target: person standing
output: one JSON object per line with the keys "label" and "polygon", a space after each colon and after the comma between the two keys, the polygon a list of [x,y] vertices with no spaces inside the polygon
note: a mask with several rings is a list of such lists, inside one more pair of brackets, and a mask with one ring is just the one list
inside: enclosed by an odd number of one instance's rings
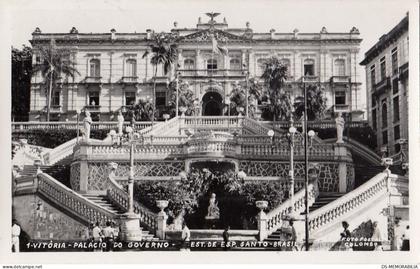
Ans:
{"label": "person standing", "polygon": [[21,228],[17,222],[16,219],[13,219],[12,222],[12,252],[20,252],[20,248],[19,239],[20,241]]}
{"label": "person standing", "polygon": [[182,227],[183,227],[181,236],[182,242],[182,249],[186,251],[190,250],[189,249],[189,245],[190,237],[191,236],[190,231],[185,222]]}
{"label": "person standing", "polygon": [[95,247],[94,251],[101,251],[100,245],[102,242],[102,232],[100,227],[99,226],[99,222],[96,222],[94,227],[92,231],[93,238],[93,242],[98,245]]}
{"label": "person standing", "polygon": [[102,233],[104,237],[104,241],[106,244],[106,251],[112,251],[113,249],[114,239],[115,235],[114,232],[114,228],[111,227],[111,222],[109,221],[106,222],[106,226],[103,230]]}
{"label": "person standing", "polygon": [[230,226],[226,226],[225,230],[224,231],[222,236],[223,236],[224,245],[224,249],[225,251],[228,250],[229,236],[229,232]]}
{"label": "person standing", "polygon": [[348,240],[351,236],[351,232],[349,230],[349,226],[348,222],[344,221],[342,223],[342,227],[344,228],[343,232],[340,233],[341,239],[341,243],[339,249],[340,250],[346,251],[351,249],[346,245],[348,244]]}
{"label": "person standing", "polygon": [[410,242],[409,229],[409,225],[407,225],[405,230],[402,236],[402,243],[401,250],[404,251],[409,251],[410,249]]}

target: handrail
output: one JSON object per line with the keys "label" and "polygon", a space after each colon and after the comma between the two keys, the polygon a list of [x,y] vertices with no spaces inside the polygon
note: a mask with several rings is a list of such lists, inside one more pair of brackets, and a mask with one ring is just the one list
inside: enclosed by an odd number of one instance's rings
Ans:
{"label": "handrail", "polygon": [[[111,174],[108,178],[107,196],[111,201],[111,202],[115,204],[126,211],[128,211],[129,196],[127,192],[114,180]],[[147,208],[136,201],[134,201],[134,212],[140,216],[140,223],[144,226],[150,231],[154,233],[157,228],[157,214],[153,212]]]}
{"label": "handrail", "polygon": [[98,205],[86,198],[59,182],[49,175],[44,173],[42,173],[37,176],[37,191],[42,194],[47,198],[55,202],[62,207],[76,215],[87,223],[92,222],[98,221],[103,222],[113,220],[118,216],[116,214],[103,207]]}
{"label": "handrail", "polygon": [[148,127],[140,131],[140,133],[144,135],[148,135],[152,136],[160,135],[160,132],[164,129],[169,129],[171,128],[178,123],[179,117],[175,117],[165,122],[160,122],[160,123],[153,126]]}
{"label": "handrail", "polygon": [[270,130],[270,129],[262,125],[262,124],[255,120],[248,117],[244,117],[244,119],[242,123],[243,127],[247,127],[254,131],[258,134],[263,135],[268,135],[268,133]]}
{"label": "handrail", "polygon": [[42,155],[43,164],[52,165],[61,160],[69,156],[73,153],[73,149],[77,142],[77,138],[74,138],[56,147],[50,151],[43,154]]}
{"label": "handrail", "polygon": [[332,202],[314,211],[309,213],[309,228],[312,234],[321,228],[325,228],[325,225],[331,224],[336,219],[355,209],[364,204],[367,204],[367,200],[371,200],[379,195],[387,192],[388,180],[388,173],[382,172],[357,188]]}
{"label": "handrail", "polygon": [[[290,213],[289,208],[292,207],[294,214],[298,214],[305,209],[305,189],[303,188],[294,194],[293,201],[293,205],[290,198],[285,201],[275,208],[266,214],[267,224],[267,229],[269,235],[281,227],[283,222],[284,217]],[[308,202],[311,206],[315,201],[319,194],[318,184],[315,182],[311,182],[308,186]]]}
{"label": "handrail", "polygon": [[[353,145],[352,150],[356,152],[370,160],[373,163],[377,165],[381,165],[381,158],[378,154],[368,147],[355,140],[351,139],[347,137],[343,137],[344,142],[346,142],[351,145]],[[330,139],[326,139],[322,140],[326,143],[329,143],[334,141],[337,139],[335,138],[328,138]]]}
{"label": "handrail", "polygon": [[[43,122],[31,121],[29,122],[12,122],[12,131],[26,130],[39,129],[77,129],[77,121],[53,122]],[[91,126],[91,130],[106,129],[116,129],[118,122],[116,121],[102,121],[98,122],[92,122]],[[143,121],[139,122],[135,122],[135,129],[144,129],[152,125],[152,123],[148,121]],[[124,122],[124,126],[128,126],[132,123],[128,122]],[[83,127],[82,126],[82,121],[79,121],[79,128]]]}

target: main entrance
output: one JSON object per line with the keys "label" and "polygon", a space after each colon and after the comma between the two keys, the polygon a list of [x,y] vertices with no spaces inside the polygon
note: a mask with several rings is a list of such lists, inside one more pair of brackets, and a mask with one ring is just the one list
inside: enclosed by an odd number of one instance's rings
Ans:
{"label": "main entrance", "polygon": [[202,107],[203,115],[206,116],[218,116],[222,115],[223,111],[223,99],[221,95],[219,93],[215,92],[208,92],[203,96],[202,101]]}

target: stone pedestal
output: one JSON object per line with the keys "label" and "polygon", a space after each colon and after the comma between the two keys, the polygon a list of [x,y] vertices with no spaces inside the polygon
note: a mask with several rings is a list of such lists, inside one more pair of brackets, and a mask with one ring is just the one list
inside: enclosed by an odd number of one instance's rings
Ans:
{"label": "stone pedestal", "polygon": [[159,239],[163,240],[165,239],[166,227],[166,222],[168,217],[164,210],[168,205],[168,201],[166,200],[158,200],[157,202],[156,200],[157,206],[160,210],[160,211],[157,216],[157,229],[156,234]]}
{"label": "stone pedestal", "polygon": [[125,213],[120,217],[121,223],[121,236],[123,241],[141,241],[142,239],[142,231],[140,227],[140,217],[137,215],[133,213]]}
{"label": "stone pedestal", "polygon": [[259,214],[258,215],[258,229],[259,233],[258,238],[259,241],[262,241],[266,239],[268,235],[267,226],[267,219],[266,214],[264,211],[264,209],[266,209],[268,205],[268,202],[266,201],[256,201],[256,205],[260,210]]}

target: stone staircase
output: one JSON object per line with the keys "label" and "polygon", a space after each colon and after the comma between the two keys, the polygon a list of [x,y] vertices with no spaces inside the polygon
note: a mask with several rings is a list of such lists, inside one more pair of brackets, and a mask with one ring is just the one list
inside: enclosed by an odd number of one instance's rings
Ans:
{"label": "stone staircase", "polygon": [[324,206],[343,196],[345,194],[343,193],[320,193],[313,204],[309,207],[309,212],[311,212]]}
{"label": "stone staircase", "polygon": [[[110,211],[115,214],[119,215],[125,213],[124,211],[120,210],[120,208],[112,204],[110,200],[108,199],[107,195],[89,194],[83,194],[83,196],[91,201],[96,204]],[[149,241],[159,241],[159,239],[157,238],[147,230],[143,230],[142,233],[142,240]]]}

